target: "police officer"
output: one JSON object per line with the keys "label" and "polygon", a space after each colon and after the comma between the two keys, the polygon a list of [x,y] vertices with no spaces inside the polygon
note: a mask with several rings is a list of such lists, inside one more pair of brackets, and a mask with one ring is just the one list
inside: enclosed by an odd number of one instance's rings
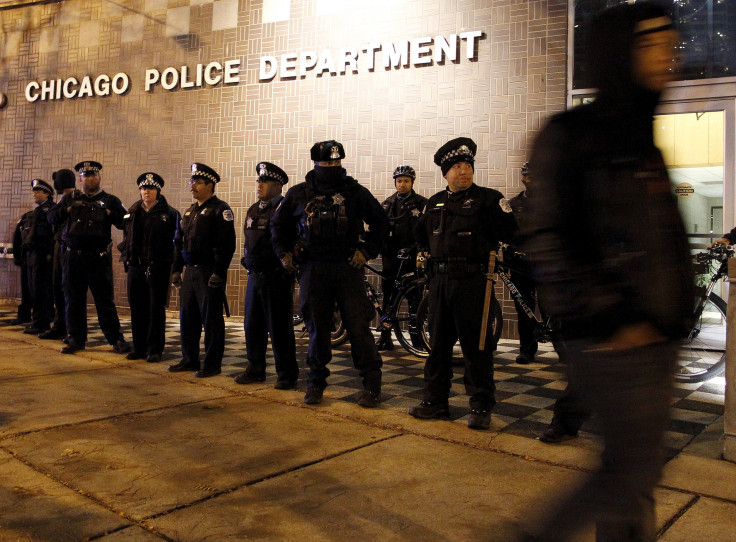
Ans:
{"label": "police officer", "polygon": [[102,165],[95,161],[83,161],[74,166],[81,179],[82,190],[75,190],[65,195],[48,213],[50,223],[62,226],[61,238],[64,245],[62,267],[65,292],[68,343],[60,353],[72,354],[85,348],[87,337],[87,289],[91,291],[95,302],[100,326],[106,339],[116,353],[127,353],[130,349],[121,332],[119,319],[114,300],[112,265],[112,253],[111,226],[122,228],[126,210],[117,197],[102,190],[100,186]]}
{"label": "police officer", "polygon": [[[53,299],[55,310],[54,320],[51,328],[39,335],[40,339],[55,340],[65,339],[66,335],[65,301],[62,283],[62,264],[63,244],[61,238],[62,230],[61,226],[53,226],[54,236],[54,244],[52,278]],[[73,171],[65,168],[52,173],[53,184],[57,194],[62,196],[73,191],[76,184],[76,177]]]}
{"label": "police officer", "polygon": [[[514,301],[517,314],[518,328],[520,343],[520,352],[516,359],[518,364],[526,364],[534,362],[536,353],[538,349],[538,344],[534,332],[534,327],[524,310],[518,303]],[[516,255],[511,257],[513,282],[526,301],[529,308],[534,312],[536,305],[535,285],[531,275],[531,269],[526,259]],[[529,171],[529,162],[525,162],[521,169],[521,179],[525,189],[509,201],[515,218],[518,224],[523,221],[523,214],[529,198],[528,193],[530,180]],[[519,235],[517,230],[515,242],[520,242]]]}
{"label": "police officer", "polygon": [[53,188],[46,182],[40,179],[32,179],[31,187],[36,207],[33,211],[27,228],[23,230],[23,255],[25,259],[32,306],[32,324],[25,329],[24,333],[37,335],[49,329],[53,313],[52,274],[53,232],[47,218],[47,214],[53,205]]}
{"label": "police officer", "polygon": [[282,169],[269,162],[261,162],[256,167],[257,175],[257,202],[248,209],[244,226],[244,256],[241,263],[247,269],[248,277],[244,311],[244,325],[248,367],[244,372],[235,377],[235,383],[244,384],[265,381],[267,341],[270,333],[277,377],[275,389],[291,389],[295,386],[298,376],[292,315],[293,307],[294,275],[284,269],[274,251],[271,239],[270,220],[282,198],[282,186],[288,183],[288,177]]}
{"label": "police officer", "polygon": [[[193,163],[191,167],[190,191],[196,201],[185,212],[179,224],[175,240],[176,251],[172,276],[172,284],[181,289],[180,323],[182,359],[179,363],[168,367],[169,372],[196,371],[195,376],[203,378],[220,374],[225,342],[225,326],[223,314],[227,273],[235,248],[234,215],[228,204],[214,195],[215,186],[220,180],[219,173],[203,163]],[[199,343],[203,326],[204,336],[205,356],[201,363],[199,359]]]}
{"label": "police officer", "polygon": [[20,268],[21,298],[21,302],[17,310],[17,317],[9,323],[15,326],[26,324],[32,322],[32,300],[29,283],[26,259],[24,255],[23,239],[30,227],[33,211],[28,211],[21,216],[16,225],[13,237],[13,263]]}
{"label": "police officer", "polygon": [[168,204],[161,191],[166,181],[155,172],[145,172],[136,179],[142,199],[132,205],[125,216],[123,241],[118,245],[127,273],[127,290],[131,314],[133,349],[126,357],[132,360],[145,358],[147,362],[159,362],[164,348],[165,338],[165,313],[174,254],[174,238],[180,219],[180,213]]}
{"label": "police officer", "polygon": [[286,270],[293,273],[300,264],[299,276],[301,307],[310,335],[307,364],[309,368],[304,403],[320,404],[330,371],[327,366],[332,357],[330,338],[334,309],[336,302],[349,336],[353,361],[363,380],[363,391],[358,402],[363,407],[377,407],[380,401],[382,360],[378,353],[369,325],[375,311],[365,293],[363,264],[381,252],[389,226],[387,216],[376,199],[341,167],[341,160],[346,156],[341,143],[331,140],[314,144],[310,152],[315,168],[306,175],[305,181],[289,189],[272,219],[272,230],[274,247]]}
{"label": "police officer", "polygon": [[439,166],[448,184],[447,188],[431,197],[417,225],[416,233],[418,245],[429,249],[429,301],[431,352],[425,363],[423,402],[409,409],[409,414],[420,419],[445,418],[449,416],[448,398],[451,385],[453,347],[459,337],[465,361],[464,381],[471,408],[467,426],[474,429],[487,429],[490,425],[490,413],[495,404],[493,376],[493,344],[480,351],[479,342],[487,281],[485,275],[489,252],[495,250],[499,241],[509,242],[515,224],[510,207],[500,192],[474,184],[474,157],[478,148],[472,138],[460,137],[447,142],[434,154],[434,162]]}
{"label": "police officer", "polygon": [[[383,202],[382,206],[388,215],[391,227],[385,251],[382,255],[382,263],[383,271],[391,277],[396,277],[400,270],[402,262],[406,261],[405,267],[402,271],[407,273],[416,269],[415,264],[417,250],[414,235],[414,228],[427,202],[426,198],[416,193],[413,188],[416,177],[415,169],[408,165],[400,165],[395,169],[393,176],[396,192]],[[389,307],[389,303],[395,291],[395,284],[393,280],[382,280],[383,308],[385,314]],[[381,330],[381,336],[377,344],[379,350],[393,350],[393,345],[390,328]],[[401,251],[412,258],[403,261],[397,257]]]}

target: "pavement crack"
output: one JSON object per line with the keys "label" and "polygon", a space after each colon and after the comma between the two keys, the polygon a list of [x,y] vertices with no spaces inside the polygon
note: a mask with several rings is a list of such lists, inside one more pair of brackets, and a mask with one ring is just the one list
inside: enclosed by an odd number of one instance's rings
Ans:
{"label": "pavement crack", "polygon": [[666,522],[657,534],[656,538],[658,539],[664,535],[678,520],[682,517],[702,498],[698,495],[694,495],[686,505],[681,508],[677,513]]}

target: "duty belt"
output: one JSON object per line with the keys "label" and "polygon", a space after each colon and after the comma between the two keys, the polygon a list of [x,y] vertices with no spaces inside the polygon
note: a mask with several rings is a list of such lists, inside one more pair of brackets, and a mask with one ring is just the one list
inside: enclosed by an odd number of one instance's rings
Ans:
{"label": "duty belt", "polygon": [[445,261],[429,260],[429,272],[436,274],[468,273],[485,272],[485,265],[482,263],[476,263],[468,262],[463,259],[454,260]]}
{"label": "duty belt", "polygon": [[110,254],[107,250],[99,252],[88,251],[75,249],[65,248],[64,251],[71,254],[79,256],[99,257],[100,258],[110,255]]}

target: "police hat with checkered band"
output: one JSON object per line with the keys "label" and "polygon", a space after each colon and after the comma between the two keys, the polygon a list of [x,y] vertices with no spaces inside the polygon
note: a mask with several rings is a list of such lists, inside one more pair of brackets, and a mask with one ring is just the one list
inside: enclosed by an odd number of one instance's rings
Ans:
{"label": "police hat with checkered band", "polygon": [[42,191],[46,192],[50,195],[52,195],[54,191],[51,185],[45,181],[40,179],[33,179],[31,182],[32,191]]}
{"label": "police hat with checkered band", "polygon": [[220,177],[218,173],[213,169],[205,164],[199,163],[193,163],[191,166],[191,179],[202,179],[208,182],[211,182],[216,184],[220,182]]}
{"label": "police hat with checkered band", "polygon": [[288,176],[281,168],[269,162],[263,162],[257,163],[256,170],[258,177],[258,182],[275,181],[283,185],[288,184]]}
{"label": "police hat with checkered band", "polygon": [[434,156],[434,163],[441,167],[443,177],[455,163],[466,162],[474,166],[474,159],[477,149],[477,145],[472,139],[465,137],[460,137],[449,141],[440,147]]}
{"label": "police hat with checkered band", "polygon": [[165,183],[164,179],[159,175],[153,172],[145,172],[138,177],[136,181],[139,188],[154,188],[160,191]]}
{"label": "police hat with checkered band", "polygon": [[340,160],[345,158],[345,152],[341,143],[333,140],[326,141],[320,142],[314,144],[310,151],[310,156],[312,161],[327,161]]}
{"label": "police hat with checkered band", "polygon": [[98,162],[94,161],[84,161],[77,164],[74,168],[77,173],[81,176],[99,174],[100,170],[102,169],[102,165]]}

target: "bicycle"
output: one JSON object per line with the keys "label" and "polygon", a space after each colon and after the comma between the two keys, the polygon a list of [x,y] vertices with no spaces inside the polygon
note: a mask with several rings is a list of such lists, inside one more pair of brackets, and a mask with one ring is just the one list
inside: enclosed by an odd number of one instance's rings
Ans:
{"label": "bicycle", "polygon": [[413,355],[420,357],[426,357],[429,353],[429,349],[417,324],[417,310],[426,293],[426,281],[422,274],[412,266],[412,270],[407,272],[401,272],[407,262],[414,263],[413,255],[400,250],[398,257],[401,262],[396,277],[387,276],[383,271],[367,263],[364,267],[382,279],[394,281],[394,290],[391,297],[386,304],[388,310],[384,311],[381,297],[366,275],[365,282],[366,292],[374,307],[379,318],[379,323],[375,330],[380,332],[386,330],[392,330],[396,338],[403,348]]}
{"label": "bicycle", "polygon": [[707,283],[697,286],[693,324],[686,339],[682,342],[678,358],[678,366],[675,376],[675,381],[695,383],[701,382],[722,374],[725,369],[727,303],[713,291],[716,284],[727,275],[728,259],[734,256],[734,247],[721,244],[717,244],[693,256],[696,275],[710,277]]}
{"label": "bicycle", "polygon": [[[556,342],[557,339],[549,317],[538,318],[529,305],[536,300],[528,299],[522,294],[514,283],[512,277],[512,273],[525,273],[503,259],[510,247],[506,244],[500,243],[497,250],[493,268],[490,279],[495,283],[500,279],[502,283],[522,309],[533,326],[535,338],[539,343]],[[493,344],[497,344],[502,334],[503,328],[503,312],[500,304],[494,295],[489,310],[489,332],[493,339]],[[427,295],[422,300],[417,311],[417,324],[422,331],[421,335],[428,353],[430,350],[430,340],[427,323],[429,310]],[[513,252],[513,256],[524,257],[523,253]]]}

